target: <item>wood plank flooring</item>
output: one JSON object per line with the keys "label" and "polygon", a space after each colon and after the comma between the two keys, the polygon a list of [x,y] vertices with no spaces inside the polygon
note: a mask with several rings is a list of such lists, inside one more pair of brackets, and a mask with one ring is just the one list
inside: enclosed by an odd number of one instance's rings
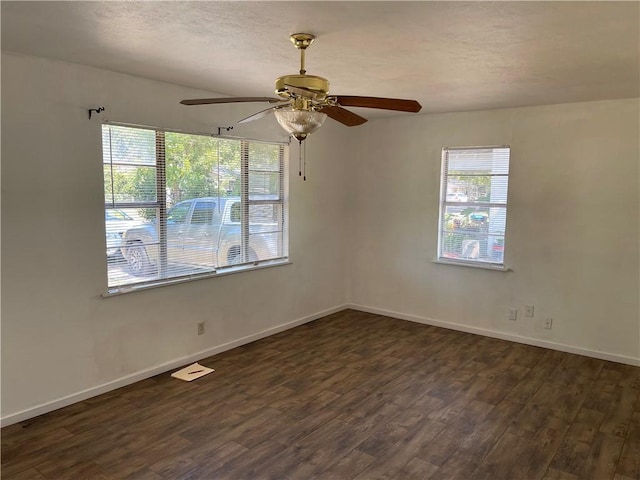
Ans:
{"label": "wood plank flooring", "polygon": [[640,479],[640,368],[348,310],[201,361],[217,371],[190,383],[172,379],[167,373],[1,430],[3,480],[147,479],[258,480],[268,479],[323,480],[399,480]]}

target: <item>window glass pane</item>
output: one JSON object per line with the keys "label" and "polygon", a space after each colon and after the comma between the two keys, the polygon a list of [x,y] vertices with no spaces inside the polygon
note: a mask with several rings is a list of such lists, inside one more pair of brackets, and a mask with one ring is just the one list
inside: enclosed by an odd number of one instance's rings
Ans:
{"label": "window glass pane", "polygon": [[276,231],[265,231],[258,234],[250,234],[249,238],[249,242],[251,249],[254,260],[263,260],[273,258],[278,258],[282,256],[282,232]]}
{"label": "window glass pane", "polygon": [[472,175],[449,175],[447,182],[447,189],[446,202],[472,202],[495,203],[507,203],[508,176]]}
{"label": "window glass pane", "polygon": [[116,203],[147,202],[156,202],[157,197],[156,170],[155,166],[114,165],[108,164],[104,164],[104,179],[105,203],[113,205]]}
{"label": "window glass pane", "polygon": [[447,150],[448,160],[448,175],[457,175],[474,172],[497,174],[509,174],[509,148],[493,148],[491,149],[451,149]]}
{"label": "window glass pane", "polygon": [[219,193],[223,196],[241,196],[241,145],[239,141],[221,139],[219,142],[219,157],[220,161],[217,174],[218,175]]}
{"label": "window glass pane", "polygon": [[282,245],[283,215],[282,204],[258,204],[249,206],[249,242],[258,260],[262,260],[270,258],[278,258],[283,256]]}
{"label": "window glass pane", "polygon": [[196,203],[193,211],[191,219],[191,224],[204,224],[211,225],[213,222],[213,216],[215,204],[214,202],[204,201],[200,201]]}
{"label": "window glass pane", "polygon": [[269,203],[265,204],[253,204],[249,206],[249,219],[250,225],[275,225],[279,228],[282,218],[282,205],[278,203]]}
{"label": "window glass pane", "polygon": [[205,136],[166,132],[165,139],[167,202],[170,206],[181,201],[193,198],[216,196],[218,192],[219,177],[218,172],[218,143],[217,139]]}
{"label": "window glass pane", "polygon": [[[152,279],[157,277],[147,260],[157,251],[157,210],[153,208],[124,208],[122,209],[105,209],[105,223],[108,266],[108,285],[114,286],[139,282]],[[136,266],[140,267],[138,276],[132,271],[125,257],[127,253],[127,244],[137,260]]]}
{"label": "window glass pane", "polygon": [[249,155],[248,165],[249,171],[249,198],[254,200],[265,199],[278,199],[280,196],[281,183],[280,146],[276,145],[262,144],[250,144],[248,149]]}
{"label": "window glass pane", "polygon": [[121,258],[121,248],[123,244],[123,237],[125,232],[130,228],[137,226],[145,221],[145,218],[140,215],[136,209],[121,209],[109,208],[105,210],[105,229],[106,235],[107,257],[113,260],[117,260]]}
{"label": "window glass pane", "polygon": [[167,224],[183,224],[187,222],[187,217],[191,206],[191,202],[183,202],[176,205],[170,209],[167,213]]}
{"label": "window glass pane", "polygon": [[230,222],[235,223],[240,223],[242,218],[242,206],[241,202],[237,201],[237,202],[232,203],[230,207],[230,214],[229,216]]}
{"label": "window glass pane", "polygon": [[279,156],[280,152],[280,146],[276,145],[257,143],[253,143],[249,145],[249,170],[260,171],[279,172],[281,168]]}
{"label": "window glass pane", "polygon": [[445,230],[451,230],[478,231],[504,234],[506,226],[506,207],[487,207],[465,206],[446,206],[444,215],[445,221]]}
{"label": "window glass pane", "polygon": [[111,125],[103,125],[102,133],[103,145],[103,163],[130,163],[156,165],[156,148],[155,131],[153,130]]}
{"label": "window glass pane", "polygon": [[444,219],[441,256],[448,258],[470,259],[482,261],[499,263],[503,262],[504,240],[506,221],[506,207],[500,207],[485,208],[479,207],[459,207],[447,206],[445,210]]}
{"label": "window glass pane", "polygon": [[280,173],[261,172],[249,171],[249,196],[251,200],[270,199],[278,199],[280,195]]}
{"label": "window glass pane", "polygon": [[448,232],[443,232],[441,257],[449,259],[470,260],[489,263],[503,263],[504,247],[504,236],[494,235],[484,235],[477,233]]}

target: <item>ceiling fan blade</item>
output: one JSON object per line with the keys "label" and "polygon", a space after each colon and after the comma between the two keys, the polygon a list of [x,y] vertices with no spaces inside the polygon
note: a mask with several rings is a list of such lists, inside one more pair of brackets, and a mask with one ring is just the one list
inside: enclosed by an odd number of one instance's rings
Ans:
{"label": "ceiling fan blade", "polygon": [[339,105],[344,106],[361,107],[410,112],[415,113],[421,111],[421,105],[415,100],[399,99],[376,97],[352,96],[335,96]]}
{"label": "ceiling fan blade", "polygon": [[251,115],[237,122],[239,124],[248,123],[257,120],[266,116],[271,113],[275,112],[275,110],[283,108],[290,105],[288,104],[274,106]]}
{"label": "ceiling fan blade", "polygon": [[367,119],[339,106],[325,106],[320,111],[328,116],[333,119],[347,126],[355,126],[360,125],[368,121]]}
{"label": "ceiling fan blade", "polygon": [[228,103],[251,102],[262,102],[275,103],[283,101],[282,99],[273,97],[225,97],[221,98],[192,99],[187,99],[180,101],[181,104],[186,105],[220,104]]}

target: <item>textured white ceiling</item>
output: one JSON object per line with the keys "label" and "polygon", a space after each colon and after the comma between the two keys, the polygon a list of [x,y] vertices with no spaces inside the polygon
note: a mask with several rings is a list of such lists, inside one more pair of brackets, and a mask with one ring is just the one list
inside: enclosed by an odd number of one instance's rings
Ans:
{"label": "textured white ceiling", "polygon": [[[294,32],[315,33],[317,40],[307,52],[307,72],[329,78],[332,94],[416,98],[423,106],[423,112],[446,112],[631,97],[639,96],[640,3],[636,2],[170,2],[74,2],[52,2],[1,1],[2,49],[78,63],[233,96],[271,96],[275,77],[298,72],[298,54],[287,37]],[[369,119],[384,112],[365,111]]]}

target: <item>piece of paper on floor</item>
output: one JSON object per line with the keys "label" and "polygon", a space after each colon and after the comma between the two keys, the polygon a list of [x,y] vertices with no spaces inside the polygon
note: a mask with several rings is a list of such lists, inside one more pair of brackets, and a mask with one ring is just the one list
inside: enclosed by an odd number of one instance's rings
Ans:
{"label": "piece of paper on floor", "polygon": [[215,370],[204,366],[203,366],[198,363],[195,363],[173,373],[172,372],[171,376],[185,381],[191,381],[201,377],[210,373]]}

